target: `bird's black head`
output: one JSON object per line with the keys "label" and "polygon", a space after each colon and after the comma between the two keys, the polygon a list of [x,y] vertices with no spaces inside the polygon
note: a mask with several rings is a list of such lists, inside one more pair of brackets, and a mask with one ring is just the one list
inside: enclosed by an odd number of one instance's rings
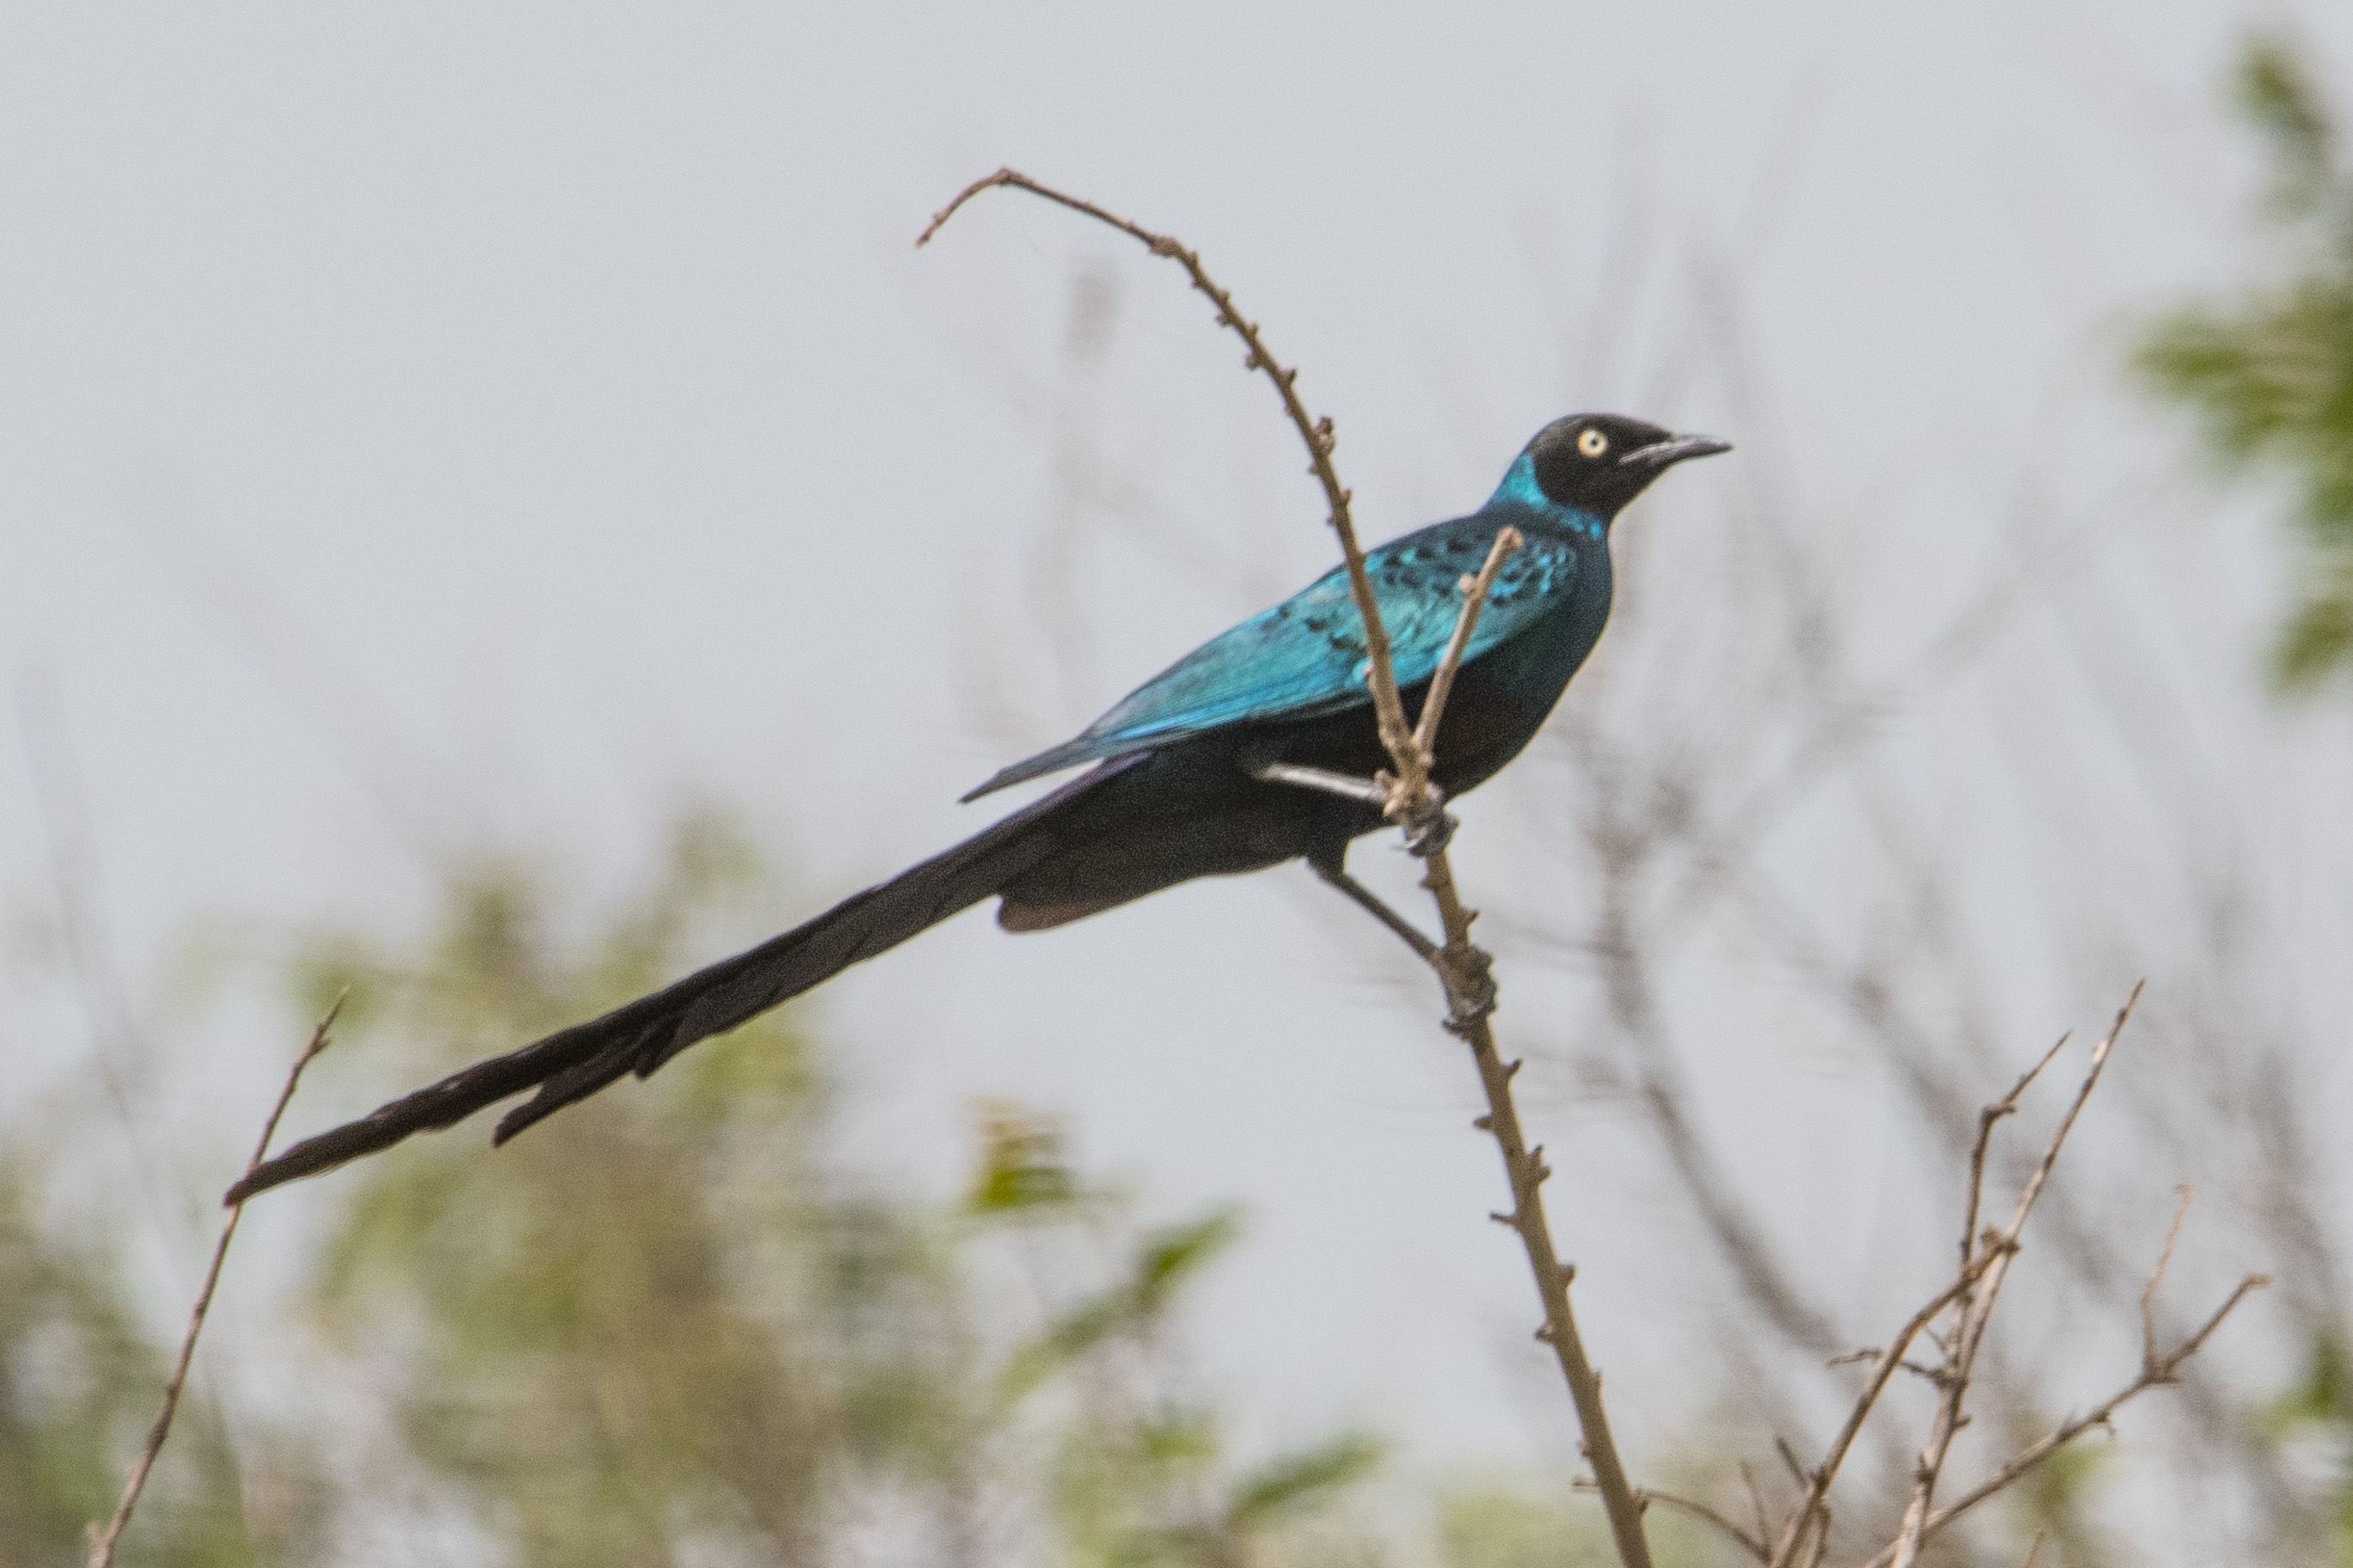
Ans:
{"label": "bird's black head", "polygon": [[1525,447],[1535,484],[1549,500],[1609,520],[1670,466],[1685,459],[1730,450],[1728,443],[1704,436],[1682,436],[1640,420],[1611,415],[1577,415],[1556,420],[1539,432]]}

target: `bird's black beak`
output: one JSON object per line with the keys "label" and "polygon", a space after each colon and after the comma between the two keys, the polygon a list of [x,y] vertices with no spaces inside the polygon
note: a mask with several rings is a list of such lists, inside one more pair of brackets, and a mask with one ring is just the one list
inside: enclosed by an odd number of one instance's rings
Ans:
{"label": "bird's black beak", "polygon": [[1712,437],[1683,434],[1627,451],[1619,460],[1620,467],[1639,469],[1651,475],[1683,460],[1722,453],[1733,449],[1730,443]]}

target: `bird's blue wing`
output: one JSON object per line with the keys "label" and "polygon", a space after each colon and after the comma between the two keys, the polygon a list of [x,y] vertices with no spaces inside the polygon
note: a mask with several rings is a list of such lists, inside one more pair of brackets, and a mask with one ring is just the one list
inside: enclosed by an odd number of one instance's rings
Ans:
{"label": "bird's blue wing", "polygon": [[[1063,768],[1128,752],[1240,722],[1315,716],[1370,702],[1366,640],[1345,569],[1335,569],[1290,599],[1212,639],[1126,697],[1072,741],[1005,769],[965,799]],[[1419,531],[1372,552],[1366,563],[1390,642],[1397,682],[1409,687],[1433,675],[1461,613],[1460,580],[1482,565],[1498,526],[1493,520],[1466,519]],[[1567,596],[1577,570],[1575,552],[1565,540],[1532,533],[1500,570],[1464,657],[1472,659],[1527,626]]]}

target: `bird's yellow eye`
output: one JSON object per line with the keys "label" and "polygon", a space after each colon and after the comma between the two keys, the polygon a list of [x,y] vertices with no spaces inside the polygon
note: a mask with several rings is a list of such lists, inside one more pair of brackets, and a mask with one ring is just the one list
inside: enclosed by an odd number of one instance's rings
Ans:
{"label": "bird's yellow eye", "polygon": [[1588,458],[1598,458],[1607,451],[1609,444],[1608,436],[1597,428],[1588,428],[1578,435],[1577,445],[1581,455]]}

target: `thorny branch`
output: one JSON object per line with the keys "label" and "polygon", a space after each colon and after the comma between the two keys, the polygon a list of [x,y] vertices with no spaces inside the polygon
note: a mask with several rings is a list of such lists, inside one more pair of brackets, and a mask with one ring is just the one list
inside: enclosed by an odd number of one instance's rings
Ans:
{"label": "thorny branch", "polygon": [[[1926,1518],[1917,1533],[1924,1543],[1965,1512],[2012,1484],[2065,1446],[2094,1429],[2108,1427],[2116,1410],[2144,1391],[2176,1382],[2180,1369],[2250,1293],[2271,1283],[2266,1275],[2246,1275],[2200,1327],[2168,1353],[2156,1354],[2153,1345],[2144,1347],[2144,1368],[2137,1377],[2090,1411],[2072,1418],[2008,1459],[1989,1479]],[[1900,1541],[1872,1559],[1866,1568],[1889,1568],[1899,1561]]]}
{"label": "thorny branch", "polygon": [[[1306,447],[1345,560],[1353,597],[1366,630],[1368,685],[1380,739],[1393,763],[1384,814],[1405,827],[1409,847],[1426,864],[1422,883],[1438,907],[1444,942],[1425,956],[1440,977],[1448,1003],[1446,1027],[1469,1045],[1490,1109],[1475,1123],[1496,1140],[1514,1203],[1510,1212],[1493,1216],[1519,1233],[1544,1306],[1545,1322],[1537,1336],[1553,1348],[1578,1415],[1586,1449],[1624,1568],[1651,1568],[1641,1521],[1643,1503],[1626,1477],[1607,1423],[1599,1374],[1586,1356],[1567,1296],[1573,1272],[1557,1256],[1542,1205],[1541,1186],[1552,1173],[1523,1135],[1510,1084],[1521,1063],[1503,1061],[1489,1024],[1495,1000],[1491,957],[1470,941],[1474,912],[1462,905],[1446,851],[1452,823],[1430,781],[1431,752],[1448,693],[1497,571],[1522,539],[1508,528],[1500,532],[1480,574],[1462,583],[1463,607],[1415,728],[1409,728],[1395,678],[1389,643],[1349,512],[1350,492],[1341,484],[1332,457],[1336,439],[1331,419],[1312,417],[1296,393],[1297,370],[1283,367],[1267,350],[1256,323],[1249,321],[1182,242],[1006,168],[968,186],[934,216],[915,243],[925,245],[965,204],[986,190],[1002,186],[1026,191],[1118,229],[1183,267],[1194,286],[1215,304],[1219,321],[1240,336],[1248,348],[1244,367],[1267,374]],[[1411,943],[1418,935],[1401,917],[1375,913]],[[1345,884],[1342,889],[1371,909],[1371,893]]]}
{"label": "thorny branch", "polygon": [[1341,483],[1331,456],[1337,439],[1330,418],[1312,418],[1294,389],[1298,371],[1282,367],[1266,350],[1258,325],[1246,320],[1234,306],[1230,294],[1208,275],[1197,254],[1172,236],[1156,233],[1094,204],[1047,186],[1011,168],[1003,168],[966,187],[933,218],[914,243],[923,247],[967,202],[987,190],[1000,186],[1024,190],[1126,233],[1155,254],[1177,261],[1194,286],[1215,304],[1219,322],[1235,331],[1248,346],[1245,369],[1263,371],[1275,386],[1286,413],[1308,448],[1313,471],[1324,491],[1330,520],[1345,556],[1353,596],[1365,626],[1369,663],[1368,681],[1383,745],[1395,756],[1404,750],[1409,732],[1394,676],[1388,641],[1354,528],[1350,509],[1351,494]]}
{"label": "thorny branch", "polygon": [[[192,1312],[174,1368],[166,1384],[162,1407],[130,1472],[112,1517],[103,1528],[93,1522],[90,1528],[89,1568],[111,1568],[119,1538],[129,1522],[153,1468],[168,1436],[201,1333],[243,1211],[242,1201],[230,1208]],[[331,1029],[344,1005],[346,994],[339,995],[317,1025],[306,1047],[294,1062],[265,1124],[247,1169],[248,1173],[262,1163],[280,1122],[308,1065],[327,1047]]]}
{"label": "thorny branch", "polygon": [[[1965,1290],[1956,1303],[1959,1316],[1936,1377],[1941,1396],[1930,1433],[1915,1464],[1914,1488],[1892,1560],[1897,1568],[1909,1568],[1918,1552],[1936,1486],[1952,1444],[1966,1422],[1965,1403],[1977,1358],[2025,1224],[2045,1188],[2061,1152],[2140,995],[2142,984],[2136,984],[2105,1035],[2094,1047],[2083,1081],[2022,1189],[2008,1226],[2000,1232],[1962,1238],[1964,1268],[1982,1250],[1995,1254],[1978,1290]],[[1985,1154],[1995,1125],[2015,1110],[2018,1098],[2042,1068],[2042,1062],[2023,1075],[2010,1095],[1980,1114],[1967,1212],[1972,1224],[1980,1206]]]}
{"label": "thorny branch", "polygon": [[1847,1456],[1895,1372],[1907,1364],[1904,1357],[1913,1342],[1955,1301],[1965,1298],[1999,1257],[2007,1257],[2007,1251],[1989,1249],[1964,1264],[1959,1275],[1910,1320],[1886,1346],[1868,1352],[1872,1369],[1864,1387],[1820,1463],[1804,1477],[1804,1499],[1785,1527],[1779,1543],[1769,1553],[1760,1547],[1756,1555],[1776,1568],[1794,1563],[1810,1526],[1817,1542],[1814,1550],[1817,1555],[1828,1540],[1828,1493]]}
{"label": "thorny branch", "polygon": [[[1911,1495],[1897,1539],[1873,1559],[1867,1568],[1912,1568],[1925,1542],[1978,1503],[2007,1488],[2078,1436],[2108,1424],[2116,1409],[2148,1388],[2169,1384],[2245,1296],[2268,1280],[2249,1275],[2197,1330],[2168,1351],[2158,1349],[2154,1301],[2186,1218],[2191,1192],[2187,1186],[2156,1262],[2139,1294],[2144,1344],[2138,1375],[2094,1408],[2068,1420],[2003,1463],[1991,1476],[1941,1509],[1934,1497],[1955,1436],[1968,1422],[1965,1406],[1979,1352],[2010,1263],[2021,1249],[2023,1230],[2142,991],[2137,984],[2091,1056],[2084,1079],[2023,1186],[2006,1226],[1978,1228],[1991,1140],[1997,1125],[2018,1111],[2023,1095],[2068,1043],[2063,1037],[2020,1077],[2004,1097],[1981,1108],[1969,1161],[1958,1268],[1950,1281],[1885,1344],[1836,1361],[1869,1363],[1870,1372],[1820,1463],[1809,1468],[1778,1439],[1776,1444],[1799,1490],[1799,1500],[1777,1530],[1747,1469],[1743,1468],[1757,1521],[1753,1534],[1704,1506],[1645,1494],[1707,1521],[1765,1568],[1813,1568],[1827,1550],[1831,1527],[1830,1491],[1846,1458],[1899,1368],[1925,1376],[1939,1392],[1931,1431],[1915,1461]],[[1938,1364],[1924,1366],[1905,1359],[1906,1351],[1926,1334],[1944,1351]],[[1942,1339],[1931,1331],[1948,1311],[1956,1320]]]}

